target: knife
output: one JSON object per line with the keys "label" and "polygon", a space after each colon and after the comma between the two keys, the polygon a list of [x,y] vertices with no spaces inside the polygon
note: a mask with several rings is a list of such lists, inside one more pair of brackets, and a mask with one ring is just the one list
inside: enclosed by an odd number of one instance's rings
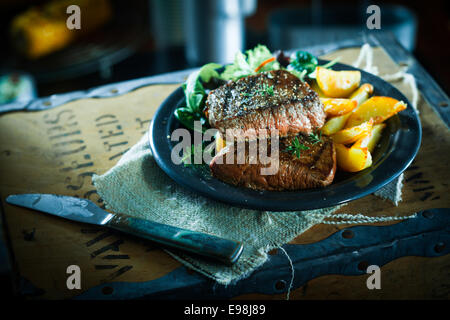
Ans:
{"label": "knife", "polygon": [[147,220],[136,218],[128,215],[117,213],[110,213],[100,208],[91,201],[87,199],[82,199],[69,196],[49,194],[20,194],[16,195],[11,195],[6,198],[7,203],[40,211],[73,221],[103,226],[146,239],[174,248],[183,250],[217,260],[223,263],[230,265],[236,262],[240,256],[243,250],[243,245],[241,242],[220,238],[212,235],[184,229]]}

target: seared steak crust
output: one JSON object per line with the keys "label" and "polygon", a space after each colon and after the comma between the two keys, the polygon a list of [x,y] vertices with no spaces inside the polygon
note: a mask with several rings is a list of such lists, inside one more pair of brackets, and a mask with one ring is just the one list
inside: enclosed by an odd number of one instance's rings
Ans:
{"label": "seared steak crust", "polygon": [[285,70],[276,70],[245,77],[235,81],[231,81],[210,92],[207,98],[206,104],[208,119],[211,126],[217,128],[224,135],[226,129],[244,130],[238,136],[245,136],[250,139],[268,137],[271,129],[277,129],[280,137],[291,136],[300,133],[309,134],[324,125],[326,115],[323,111],[323,107],[316,92],[311,89],[307,83]]}
{"label": "seared steak crust", "polygon": [[[286,150],[291,144],[294,137],[282,138],[279,142],[279,164],[278,171],[272,175],[261,175],[261,168],[271,166],[259,163],[255,164],[250,164],[248,145],[246,148],[245,163],[241,164],[237,164],[236,148],[228,146],[221,150],[212,160],[210,164],[212,175],[223,181],[235,185],[260,190],[292,190],[322,187],[326,186],[332,183],[336,170],[336,154],[335,147],[332,140],[327,137],[322,137],[322,141],[315,144],[311,142],[309,138],[299,135],[298,138],[301,143],[310,149],[302,150],[299,158],[290,151]],[[234,164],[225,164],[226,156],[230,152],[234,153]]]}

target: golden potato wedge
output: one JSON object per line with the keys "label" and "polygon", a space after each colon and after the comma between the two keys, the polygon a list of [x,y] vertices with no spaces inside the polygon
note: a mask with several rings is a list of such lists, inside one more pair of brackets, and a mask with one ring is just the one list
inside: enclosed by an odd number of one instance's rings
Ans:
{"label": "golden potato wedge", "polygon": [[321,131],[323,134],[329,136],[334,134],[343,129],[351,113],[348,113],[341,116],[334,117],[328,120],[322,128]]}
{"label": "golden potato wedge", "polygon": [[358,148],[353,146],[349,148],[342,144],[336,144],[336,152],[337,166],[344,171],[351,172],[357,172],[362,170],[368,167],[372,164],[372,158],[370,153],[367,148]]}
{"label": "golden potato wedge", "polygon": [[345,98],[349,97],[351,93],[357,89],[360,83],[361,77],[361,73],[358,71],[336,71],[328,69],[321,67],[316,67],[316,79],[319,87],[323,93],[327,96],[335,98]]}
{"label": "golden potato wedge", "polygon": [[[372,158],[371,153],[368,149],[367,151],[367,155],[366,162],[364,165],[362,169],[363,170],[371,166],[372,164]],[[365,152],[366,152],[364,148],[363,150]]]}
{"label": "golden potato wedge", "polygon": [[371,84],[365,83],[364,83],[355,91],[350,95],[349,99],[351,99],[357,101],[357,105],[360,105],[368,99],[373,92],[374,88]]}
{"label": "golden potato wedge", "polygon": [[366,147],[368,148],[369,152],[373,152],[377,144],[381,137],[383,129],[387,126],[383,123],[380,124],[374,125],[371,131],[365,136],[356,141],[353,147],[363,148]]}
{"label": "golden potato wedge", "polygon": [[324,110],[327,115],[327,116],[331,117],[340,116],[344,114],[346,114],[350,112],[357,107],[357,101],[355,100],[339,98],[322,98],[320,99],[324,106]]}
{"label": "golden potato wedge", "polygon": [[316,80],[313,79],[310,84],[311,89],[313,90],[318,94],[319,98],[328,98],[322,91],[319,87]]}
{"label": "golden potato wedge", "polygon": [[370,119],[374,119],[374,124],[378,124],[382,122],[390,117],[403,110],[407,107],[403,101],[399,101],[393,98],[389,97],[379,96],[375,96],[370,98],[359,106],[353,111],[346,124],[346,128],[357,126],[369,120]]}
{"label": "golden potato wedge", "polygon": [[371,118],[370,120],[363,123],[357,126],[345,129],[339,131],[333,135],[331,137],[335,143],[345,144],[349,144],[354,142],[370,133],[372,129],[373,125],[373,121]]}
{"label": "golden potato wedge", "polygon": [[215,136],[215,146],[216,150],[214,151],[217,153],[226,146],[226,142],[223,138],[219,131],[218,131]]}

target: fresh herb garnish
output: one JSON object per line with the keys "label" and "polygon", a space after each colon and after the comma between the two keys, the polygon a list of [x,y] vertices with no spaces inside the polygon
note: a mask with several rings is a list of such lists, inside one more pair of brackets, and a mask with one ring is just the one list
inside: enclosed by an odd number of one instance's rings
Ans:
{"label": "fresh herb garnish", "polygon": [[274,87],[273,85],[269,86],[266,83],[263,89],[265,93],[271,96],[274,95]]}
{"label": "fresh herb garnish", "polygon": [[297,156],[297,158],[300,158],[301,154],[301,151],[310,149],[310,148],[302,144],[298,139],[298,137],[295,137],[292,141],[291,145],[286,148],[286,151],[291,153]]}
{"label": "fresh herb garnish", "polygon": [[320,130],[318,134],[316,133],[311,133],[309,136],[309,140],[310,138],[311,143],[315,144],[323,141],[321,139],[322,133]]}
{"label": "fresh herb garnish", "polygon": [[262,96],[266,95],[270,95],[270,96],[274,95],[274,87],[273,85],[269,86],[268,84],[264,83],[263,84],[259,86],[259,88],[249,93],[243,93],[244,96],[248,97],[253,96],[257,94],[261,94]]}

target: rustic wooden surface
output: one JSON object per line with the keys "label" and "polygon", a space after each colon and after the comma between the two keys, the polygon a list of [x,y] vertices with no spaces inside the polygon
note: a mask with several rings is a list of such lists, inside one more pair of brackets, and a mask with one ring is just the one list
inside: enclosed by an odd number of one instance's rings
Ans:
{"label": "rustic wooden surface", "polygon": [[[29,210],[8,205],[3,201],[7,195],[15,193],[56,193],[88,198],[102,206],[103,204],[91,182],[92,175],[106,172],[148,129],[151,117],[159,105],[178,85],[152,85],[114,98],[78,100],[56,108],[34,113],[17,112],[0,116],[0,187],[7,231],[14,257],[14,268],[22,278],[30,281],[37,290],[37,298],[70,298],[94,286],[111,281],[138,282],[159,278],[180,266],[178,262],[156,247],[132,238],[102,228],[67,221]],[[369,215],[403,215],[430,208],[450,207],[448,195],[450,175],[448,171],[450,138],[448,130],[432,109],[421,100],[419,106],[423,128],[423,141],[418,157],[407,171],[402,203],[397,207],[374,196],[368,196],[348,204],[340,211],[351,213],[363,213]],[[439,258],[405,257],[391,262],[382,268],[383,274],[387,274],[386,287],[376,293],[370,293],[365,286],[366,276],[357,276],[328,275],[312,280],[302,287],[293,291],[290,298],[308,299],[321,298],[428,298],[448,296],[448,272],[450,264],[448,255]],[[295,239],[292,243],[312,243],[323,239],[346,226],[317,225]],[[82,290],[68,290],[66,286],[66,267],[73,264],[80,265],[82,272]],[[376,50],[375,58],[381,65],[380,72],[393,73],[397,68],[382,50]],[[348,64],[356,58],[358,51],[354,49],[346,49],[329,56],[341,55]],[[266,298],[283,299],[284,295],[265,296],[254,294],[237,298]],[[398,87],[408,96],[410,90],[399,82]]]}

